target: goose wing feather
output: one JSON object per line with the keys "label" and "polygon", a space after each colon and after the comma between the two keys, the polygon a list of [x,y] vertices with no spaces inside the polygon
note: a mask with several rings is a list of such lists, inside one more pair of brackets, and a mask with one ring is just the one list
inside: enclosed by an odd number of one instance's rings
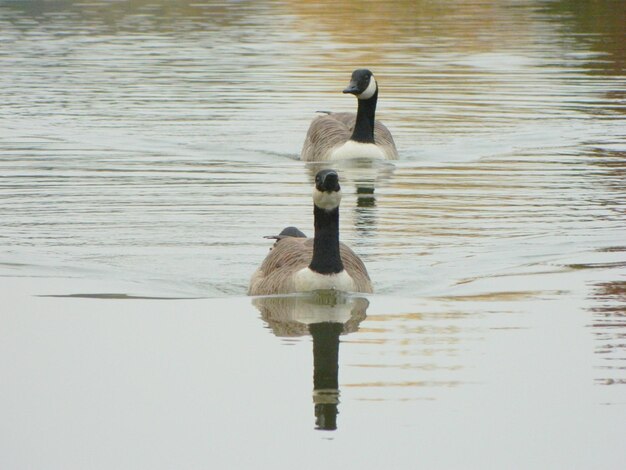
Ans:
{"label": "goose wing feather", "polygon": [[352,278],[355,284],[355,291],[365,293],[373,293],[373,287],[366,268],[364,264],[357,254],[353,250],[343,243],[340,243],[340,251],[343,264],[345,269]]}
{"label": "goose wing feather", "polygon": [[257,295],[286,294],[294,291],[293,274],[299,270],[305,268],[309,264],[312,257],[313,247],[313,238],[302,238],[288,237],[276,241],[270,252],[263,261],[261,265],[253,275],[251,280],[248,295]]}
{"label": "goose wing feather", "polygon": [[377,120],[375,120],[374,134],[374,138],[377,146],[380,147],[387,156],[387,159],[394,160],[398,159],[398,152],[394,141],[390,131],[384,124]]}
{"label": "goose wing feather", "polygon": [[[351,137],[352,131],[350,125],[350,120],[345,120],[344,115],[349,115],[352,113],[333,113],[316,117],[310,124],[301,153],[301,159],[304,161],[320,161],[327,160],[333,148],[346,142]],[[352,122],[353,129],[356,115],[353,115]]]}

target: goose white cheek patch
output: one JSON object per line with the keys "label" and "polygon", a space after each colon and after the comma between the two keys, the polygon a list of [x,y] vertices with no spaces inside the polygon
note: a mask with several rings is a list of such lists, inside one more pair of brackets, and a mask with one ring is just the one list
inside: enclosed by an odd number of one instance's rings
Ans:
{"label": "goose white cheek patch", "polygon": [[364,92],[359,95],[358,94],[358,99],[368,99],[372,97],[376,91],[377,89],[377,84],[375,79],[373,75],[372,75],[369,82],[368,86],[365,90]]}
{"label": "goose white cheek patch", "polygon": [[327,210],[335,209],[339,206],[341,199],[341,191],[333,192],[323,192],[316,189],[318,188],[313,188],[313,199],[316,206],[322,209]]}

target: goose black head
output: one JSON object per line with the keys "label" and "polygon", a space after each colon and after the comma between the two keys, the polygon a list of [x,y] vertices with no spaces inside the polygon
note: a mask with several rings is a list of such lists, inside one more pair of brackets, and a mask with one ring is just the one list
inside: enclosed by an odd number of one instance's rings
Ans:
{"label": "goose black head", "polygon": [[336,209],[339,205],[341,198],[341,190],[338,179],[338,175],[335,170],[327,169],[317,172],[315,179],[315,187],[313,191],[313,197],[315,205],[321,209],[330,210]]}
{"label": "goose black head", "polygon": [[326,169],[324,170],[320,170],[316,175],[315,179],[315,183],[316,189],[323,192],[338,191],[340,190],[338,179],[338,175],[336,171],[331,169]]}
{"label": "goose black head", "polygon": [[349,93],[354,95],[359,99],[368,99],[375,95],[377,88],[377,84],[372,72],[367,69],[357,69],[352,73],[351,80],[347,88],[343,90],[343,93]]}

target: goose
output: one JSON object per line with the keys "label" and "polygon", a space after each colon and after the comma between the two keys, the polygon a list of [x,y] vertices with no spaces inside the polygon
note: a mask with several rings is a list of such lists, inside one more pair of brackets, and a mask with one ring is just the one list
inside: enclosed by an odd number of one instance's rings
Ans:
{"label": "goose", "polygon": [[378,86],[373,74],[369,69],[357,69],[352,73],[351,80],[348,86],[343,92],[355,95],[358,100],[358,108],[357,113],[328,113],[313,120],[309,127],[301,153],[301,161],[324,161],[351,158],[365,158],[394,160],[398,158],[397,150],[391,133],[381,122],[375,120],[375,113],[378,96]]}
{"label": "goose", "polygon": [[339,241],[339,206],[341,198],[341,191],[337,171],[327,169],[319,171],[316,175],[313,192],[315,233],[313,238],[307,237],[295,227],[288,227],[275,237],[276,241],[261,265],[252,276],[248,291],[248,295],[270,295],[333,289],[343,291],[369,293],[373,292],[371,281],[364,263],[348,246]]}

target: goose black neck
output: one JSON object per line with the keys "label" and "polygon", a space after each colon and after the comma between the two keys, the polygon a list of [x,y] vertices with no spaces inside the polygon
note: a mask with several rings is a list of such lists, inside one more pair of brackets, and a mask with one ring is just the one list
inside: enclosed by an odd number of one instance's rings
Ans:
{"label": "goose black neck", "polygon": [[375,143],[374,136],[375,113],[378,95],[378,91],[377,89],[373,96],[367,99],[358,99],[358,107],[355,125],[351,140],[363,143]]}
{"label": "goose black neck", "polygon": [[340,255],[339,234],[339,209],[325,210],[314,205],[314,223],[315,229],[313,255],[309,268],[312,270],[321,274],[331,274],[341,272],[344,268]]}

